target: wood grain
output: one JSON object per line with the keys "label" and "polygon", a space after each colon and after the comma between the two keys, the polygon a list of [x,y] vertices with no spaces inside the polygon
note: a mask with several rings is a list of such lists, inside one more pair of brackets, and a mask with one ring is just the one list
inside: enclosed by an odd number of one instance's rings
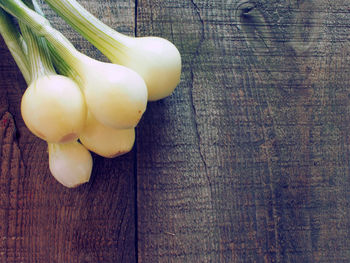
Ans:
{"label": "wood grain", "polygon": [[[133,152],[120,158],[109,160],[94,156],[94,169],[91,183],[73,190],[63,188],[50,176],[47,165],[46,145],[28,132],[20,116],[19,107],[25,84],[4,44],[0,40],[0,262],[140,262],[144,263],[167,262],[311,262],[350,262],[350,174],[350,109],[349,68],[350,4],[340,0],[277,1],[199,0],[121,0],[81,0],[81,4],[106,23],[124,34],[141,36],[152,35],[167,38],[179,48],[184,63],[181,82],[173,95],[161,101],[149,103],[148,108],[137,130],[137,141]],[[54,26],[60,30],[82,51],[100,60],[107,61],[103,56],[44,5],[46,14]]]}
{"label": "wood grain", "polygon": [[185,64],[181,84],[173,96],[161,102],[150,105],[139,134],[137,166],[138,212],[138,262],[346,262],[350,260],[348,236],[349,232],[349,140],[348,35],[349,7],[340,1],[171,1],[145,0],[138,2],[138,35],[156,34],[171,39],[180,49]]}

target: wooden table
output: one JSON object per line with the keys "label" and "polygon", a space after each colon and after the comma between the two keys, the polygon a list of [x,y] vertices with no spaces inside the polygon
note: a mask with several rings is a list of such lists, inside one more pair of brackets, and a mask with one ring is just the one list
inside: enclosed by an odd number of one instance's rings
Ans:
{"label": "wooden table", "polygon": [[[0,44],[0,262],[57,262],[61,263],[88,262],[140,262],[144,263],[167,262],[350,262],[350,60],[350,2],[342,0],[277,1],[195,0],[80,0],[81,4],[107,24],[125,34],[138,36],[155,35],[169,39],[179,48],[183,59],[182,81],[171,97],[150,104],[137,130],[137,141],[131,153],[115,159],[105,159],[94,155],[94,167],[91,182],[73,190],[64,188],[49,174],[46,144],[32,135],[25,127],[20,114],[20,100],[26,85],[3,41]],[[78,49],[95,58],[106,61],[104,57],[44,5],[44,10],[52,24],[66,35]]]}

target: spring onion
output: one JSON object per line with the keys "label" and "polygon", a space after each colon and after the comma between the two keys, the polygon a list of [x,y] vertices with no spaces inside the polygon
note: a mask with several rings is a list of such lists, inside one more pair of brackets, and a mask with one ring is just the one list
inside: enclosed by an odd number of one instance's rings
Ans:
{"label": "spring onion", "polygon": [[30,83],[22,98],[21,105],[21,112],[24,122],[31,132],[45,141],[55,143],[72,141],[77,139],[79,134],[84,127],[86,116],[86,107],[83,95],[78,85],[69,78],[62,76],[56,74],[48,54],[48,50],[41,42],[46,40],[41,38],[37,38],[25,24],[19,22],[23,38],[26,42],[31,75]]}
{"label": "spring onion", "polygon": [[130,37],[117,32],[104,24],[86,10],[75,0],[45,0],[52,8],[82,35],[94,45],[107,57],[114,63],[126,66],[134,70],[142,76],[146,83],[148,90],[148,100],[153,101],[158,100],[170,95],[178,84],[180,80],[181,70],[181,57],[179,52],[175,46],[167,40],[157,37]]}
{"label": "spring onion", "polygon": [[147,102],[147,90],[146,85],[142,77],[132,70],[126,67],[114,64],[101,62],[87,56],[76,50],[72,44],[58,31],[52,28],[48,20],[39,14],[29,8],[21,0],[0,0],[0,6],[32,28],[34,32],[40,36],[44,36],[52,45],[60,56],[78,76],[80,80],[80,85],[83,90],[88,108],[97,120],[105,125],[117,128],[125,129],[134,128],[138,123],[146,108]]}
{"label": "spring onion", "polygon": [[[32,82],[36,83],[32,88],[28,87],[27,91],[30,90],[31,95],[28,95],[27,100],[48,100],[42,95],[47,94],[54,104],[55,100],[52,95],[47,93],[59,94],[61,99],[65,100],[63,95],[56,91],[56,89],[61,90],[58,84],[67,83],[65,91],[69,97],[73,93],[67,89],[73,87],[74,90],[80,92],[79,101],[81,98],[81,92],[74,82],[65,77],[55,74],[43,39],[37,38],[26,25],[19,23],[23,36],[19,32],[7,13],[0,8],[0,32],[6,43],[11,53],[15,55],[15,59],[28,85]],[[75,187],[88,181],[90,177],[92,168],[92,158],[88,150],[75,140],[64,144],[56,143],[48,143],[49,159],[49,167],[52,174],[60,183],[67,187]],[[53,103],[46,108],[37,108],[37,112],[31,112],[36,116],[42,116],[43,112],[49,115],[54,105]],[[55,125],[54,120],[47,119],[51,124]],[[68,103],[77,104],[71,101],[73,98],[69,98]],[[22,112],[27,106],[22,107]],[[28,106],[34,103],[28,102]],[[40,94],[39,97],[34,94]],[[71,82],[75,84],[71,86]],[[41,102],[37,102],[38,106]],[[59,110],[55,109],[56,113]]]}
{"label": "spring onion", "polygon": [[91,155],[87,149],[82,145],[76,141],[68,143],[60,144],[54,144],[50,143],[48,144],[49,160],[49,167],[52,174],[58,182],[65,186],[70,188],[78,186],[89,181],[92,169],[93,164]]}
{"label": "spring onion", "polygon": [[21,107],[21,114],[26,125],[32,133],[44,140],[58,143],[69,142],[77,139],[85,124],[86,112],[85,102],[82,94],[77,84],[69,78],[58,75],[45,75],[33,81],[26,90],[22,98]]}
{"label": "spring onion", "polygon": [[113,158],[119,156],[128,152],[132,149],[135,139],[135,129],[114,129],[104,125],[98,122],[93,116],[93,115],[88,113],[86,124],[84,129],[81,133],[79,138],[85,147],[101,156],[108,158]]}

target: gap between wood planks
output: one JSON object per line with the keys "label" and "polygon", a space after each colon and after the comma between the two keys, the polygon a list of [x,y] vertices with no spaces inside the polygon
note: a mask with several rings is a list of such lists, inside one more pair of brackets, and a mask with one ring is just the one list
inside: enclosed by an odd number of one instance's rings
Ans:
{"label": "gap between wood planks", "polygon": [[[135,255],[135,259],[136,263],[138,263],[138,206],[137,208],[138,193],[137,188],[138,190],[137,165],[137,141],[135,138],[134,148],[134,199],[134,219],[135,235],[134,239]],[[137,37],[137,22],[138,10],[137,12],[138,6],[138,0],[135,0],[134,16],[135,20],[134,25],[134,36]],[[136,139],[138,134],[136,127],[135,132],[135,137]]]}

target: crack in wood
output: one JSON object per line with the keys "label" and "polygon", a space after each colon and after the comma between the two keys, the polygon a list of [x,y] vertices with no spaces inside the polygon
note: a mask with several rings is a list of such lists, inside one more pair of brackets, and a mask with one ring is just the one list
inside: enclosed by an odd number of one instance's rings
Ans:
{"label": "crack in wood", "polygon": [[194,100],[193,93],[195,79],[194,72],[194,68],[195,68],[194,64],[196,60],[200,55],[200,51],[199,51],[204,41],[205,37],[204,22],[201,16],[200,10],[196,3],[192,0],[191,1],[191,2],[195,10],[201,25],[201,34],[199,42],[195,49],[195,53],[193,58],[191,62],[191,69],[190,73],[191,77],[191,92],[190,92],[192,111],[193,109],[193,115],[195,131],[198,142],[198,151],[205,170],[205,174],[211,189],[212,189],[212,185],[208,169],[208,166],[204,156],[203,151],[201,145],[201,137],[199,131],[197,119],[197,112]]}

